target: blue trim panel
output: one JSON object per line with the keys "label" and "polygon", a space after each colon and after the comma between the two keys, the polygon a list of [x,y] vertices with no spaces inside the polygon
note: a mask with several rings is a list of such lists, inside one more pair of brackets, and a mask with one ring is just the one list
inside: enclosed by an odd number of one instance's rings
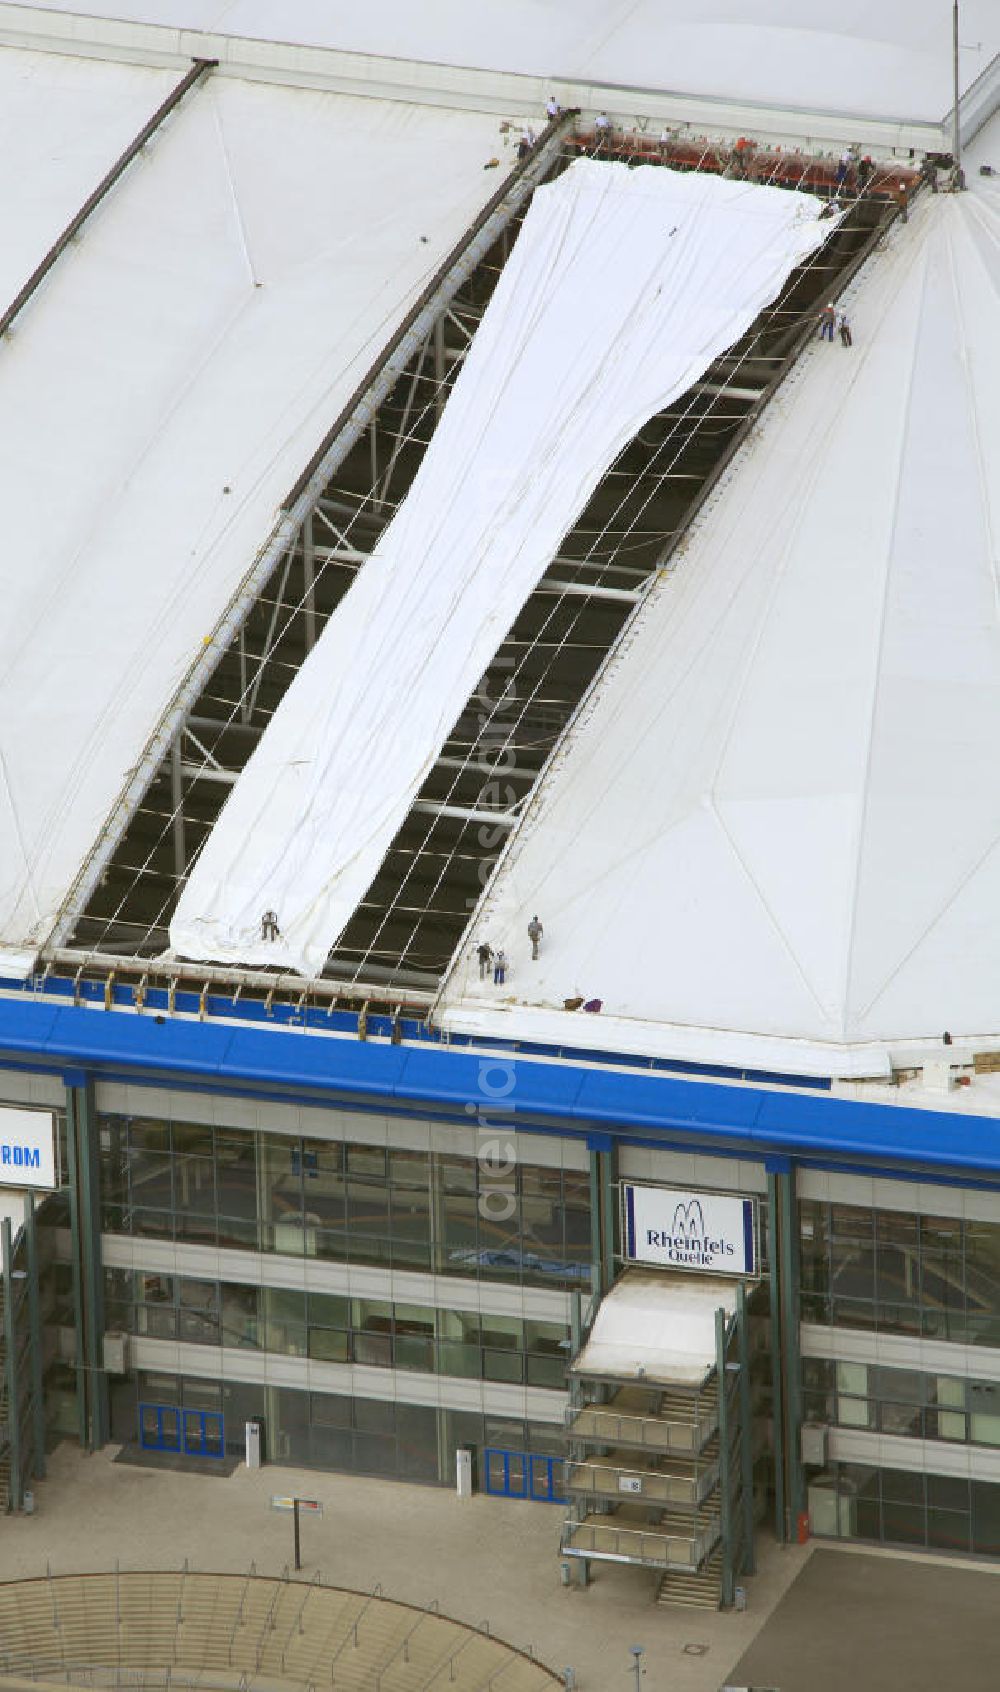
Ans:
{"label": "blue trim panel", "polygon": [[[643,1072],[690,1074],[713,1078],[787,1086],[805,1090],[830,1090],[831,1079],[660,1058],[638,1057],[629,1053],[593,1052],[571,1046],[532,1044],[495,1038],[450,1034],[445,1042],[440,1034],[418,1019],[401,1018],[403,1040],[439,1046],[489,1048],[512,1054],[522,1049],[537,1057],[551,1057],[594,1066],[623,1066]],[[357,1034],[357,1013],[276,1001],[269,1008],[264,1001],[250,997],[237,1000],[222,994],[208,994],[205,1009],[210,1018],[236,1018],[242,1022],[260,1021],[264,1026],[306,1028],[320,1033],[341,1032]],[[104,1008],[104,982],[83,979],[77,984],[65,976],[33,977],[29,990],[34,996],[53,997],[64,1003],[80,1001]],[[200,1015],[200,994],[182,989],[176,992],[175,1009],[179,1014]],[[135,1003],[135,987],[120,984],[111,988],[114,1008],[132,1011]],[[148,1014],[167,1011],[167,990],[149,986],[145,1001]],[[390,1037],[393,1018],[375,1013],[368,1020],[369,1037]],[[0,991],[25,991],[23,982],[0,977]]]}
{"label": "blue trim panel", "polygon": [[567,1062],[540,1062],[503,1053],[503,1068],[511,1085],[500,1101],[490,1096],[489,1071],[501,1057],[442,1045],[394,1046],[388,1041],[308,1037],[303,1029],[260,1028],[66,1006],[36,997],[0,999],[0,1061],[62,1073],[72,1067],[170,1086],[172,1081],[233,1093],[243,1087],[312,1095],[315,1103],[432,1113],[464,1122],[484,1113],[509,1125],[633,1137],[636,1131],[725,1152],[739,1145],[756,1157],[779,1154],[800,1159],[836,1158],[863,1165],[909,1165],[933,1171],[1000,1173],[1000,1119],[841,1099],[819,1093],[784,1092],[680,1078],[660,1072],[615,1072]]}
{"label": "blue trim panel", "polygon": [[755,1255],[754,1214],[755,1206],[753,1200],[744,1200],[743,1209],[744,1253],[744,1262],[747,1267],[747,1273],[753,1275],[756,1271]]}

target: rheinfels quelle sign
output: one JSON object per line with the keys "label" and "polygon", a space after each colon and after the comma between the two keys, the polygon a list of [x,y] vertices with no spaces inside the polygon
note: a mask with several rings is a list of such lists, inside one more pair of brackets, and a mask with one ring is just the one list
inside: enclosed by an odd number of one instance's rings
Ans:
{"label": "rheinfels quelle sign", "polygon": [[756,1272],[755,1249],[755,1200],[748,1198],[673,1190],[641,1185],[623,1185],[624,1254],[630,1261],[717,1274],[751,1275]]}

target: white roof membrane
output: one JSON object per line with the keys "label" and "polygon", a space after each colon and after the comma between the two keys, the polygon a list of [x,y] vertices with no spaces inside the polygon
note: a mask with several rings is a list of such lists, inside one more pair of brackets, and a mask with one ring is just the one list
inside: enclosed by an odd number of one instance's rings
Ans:
{"label": "white roof membrane", "polygon": [[[993,776],[1000,726],[1000,617],[997,544],[1000,521],[1000,228],[996,192],[925,196],[852,289],[853,348],[816,344],[799,363],[693,530],[670,573],[640,610],[542,781],[448,978],[442,1000],[445,1027],[665,1056],[709,1035],[714,1061],[749,1061],[757,1035],[768,1067],[814,1068],[825,1049],[830,1074],[858,1068],[864,1044],[996,1031],[1000,1014],[1000,789]],[[505,987],[478,982],[470,941],[504,945],[511,965]],[[526,925],[537,911],[546,929],[540,959],[532,963]],[[566,1012],[564,999],[601,999],[601,1013]]]}
{"label": "white roof membrane", "polygon": [[[607,467],[648,418],[687,390],[775,297],[793,267],[821,245],[830,228],[815,197],[692,173],[578,160],[553,183],[538,190],[407,498],[302,666],[224,807],[181,896],[170,930],[172,948],[186,958],[274,965],[316,975],[372,880],[476,683]],[[262,915],[275,912],[281,933],[262,937]]]}
{"label": "white roof membrane", "polygon": [[105,62],[92,62],[62,55],[9,49],[0,51],[0,146],[4,175],[4,231],[0,249],[0,311],[6,308],[101,179],[181,78],[177,72]]}
{"label": "white roof membrane", "polygon": [[[0,945],[29,950],[45,939],[76,876],[173,694],[272,529],[280,501],[395,327],[497,184],[482,168],[497,148],[496,118],[211,77],[188,97],[97,212],[22,315],[0,358],[0,503],[6,518],[0,582]],[[95,166],[123,145],[121,109],[108,92],[108,67],[86,59],[72,73],[95,94],[86,104],[87,151]],[[120,71],[135,80],[126,120],[137,129],[162,97],[160,78],[146,70]],[[43,159],[54,127],[51,100],[21,110]]]}
{"label": "white roof membrane", "polygon": [[[951,107],[951,7],[943,0],[744,0],[637,0],[608,6],[607,0],[448,0],[374,0],[362,7],[345,0],[35,0],[29,11],[106,17],[248,38],[589,84],[663,90],[793,108],[939,121]],[[973,82],[1000,48],[1000,13],[994,0],[962,0],[961,87]]]}

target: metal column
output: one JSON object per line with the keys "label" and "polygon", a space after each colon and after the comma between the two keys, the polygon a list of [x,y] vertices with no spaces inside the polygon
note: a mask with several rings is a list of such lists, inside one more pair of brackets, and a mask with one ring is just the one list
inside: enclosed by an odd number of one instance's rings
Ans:
{"label": "metal column", "polygon": [[774,1456],[775,1508],[775,1532],[778,1543],[785,1543],[788,1537],[786,1513],[784,1459],[784,1392],[782,1363],[781,1305],[779,1267],[779,1208],[778,1175],[767,1172],[768,1200],[769,1282],[772,1398],[772,1431]]}
{"label": "metal column", "polygon": [[44,1370],[43,1343],[41,1322],[37,1223],[34,1194],[29,1192],[25,1222],[28,1280],[27,1289],[33,1406],[34,1450],[34,1474],[36,1478],[44,1478],[46,1470],[45,1451]]}
{"label": "metal column", "polygon": [[591,1270],[592,1296],[598,1296],[603,1288],[601,1212],[600,1155],[598,1150],[592,1147],[589,1151],[589,1179],[591,1246]]}
{"label": "metal column", "polygon": [[78,1109],[77,1087],[67,1084],[66,1107],[67,1176],[70,1212],[74,1333],[74,1362],[76,1382],[77,1426],[79,1444],[84,1450],[88,1446],[88,1431],[86,1365],[83,1340],[84,1324],[84,1298],[81,1268],[81,1220],[77,1171],[78,1162],[76,1121]]}
{"label": "metal column", "polygon": [[440,420],[445,404],[444,384],[445,378],[445,321],[443,313],[435,323],[433,332],[435,399],[436,418]]}
{"label": "metal column", "polygon": [[729,1411],[727,1363],[727,1319],[725,1309],[721,1306],[716,1312],[716,1361],[718,1388],[719,1486],[722,1555],[721,1604],[724,1609],[732,1606],[734,1595],[734,1545],[732,1497],[731,1433]]}
{"label": "metal column", "polygon": [[780,1232],[780,1280],[782,1309],[781,1316],[785,1386],[786,1485],[791,1536],[797,1536],[799,1519],[805,1507],[801,1454],[801,1395],[799,1257],[795,1171],[791,1164],[788,1173],[778,1177]]}
{"label": "metal column", "polygon": [[303,524],[302,533],[305,625],[305,648],[307,653],[312,651],[316,643],[315,574],[314,514],[310,511]]}
{"label": "metal column", "polygon": [[17,1363],[12,1226],[10,1217],[4,1217],[2,1227],[2,1259],[4,1286],[4,1303],[3,1312],[7,1401],[7,1418],[10,1472],[9,1505],[12,1511],[20,1510],[22,1500],[22,1485],[20,1435],[20,1408],[18,1396]]}
{"label": "metal column", "polygon": [[[81,1439],[90,1450],[100,1450],[107,1441],[109,1428],[107,1379],[103,1360],[104,1322],[103,1269],[101,1258],[99,1146],[92,1084],[85,1079],[81,1083],[75,1082],[68,1087],[67,1132],[71,1173],[71,1214],[74,1225],[74,1301],[78,1323],[77,1344],[78,1383],[82,1380]],[[78,1387],[78,1409],[81,1395]]]}
{"label": "metal column", "polygon": [[753,1427],[750,1370],[750,1351],[746,1288],[741,1282],[737,1295],[737,1318],[738,1322],[741,1471],[743,1522],[743,1550],[741,1568],[743,1575],[755,1574],[754,1519],[754,1466]]}
{"label": "metal column", "polygon": [[186,859],[185,822],[183,808],[181,737],[179,732],[171,745],[170,758],[171,809],[171,825],[173,845],[174,872],[179,891],[185,877]]}
{"label": "metal column", "polygon": [[603,1252],[602,1258],[604,1291],[609,1290],[614,1283],[615,1275],[616,1207],[615,1179],[617,1173],[614,1143],[610,1142],[606,1150],[601,1153],[602,1188]]}
{"label": "metal column", "polygon": [[572,1290],[570,1296],[570,1322],[571,1334],[570,1338],[571,1354],[574,1359],[582,1348],[583,1323],[582,1316],[582,1295],[578,1288]]}

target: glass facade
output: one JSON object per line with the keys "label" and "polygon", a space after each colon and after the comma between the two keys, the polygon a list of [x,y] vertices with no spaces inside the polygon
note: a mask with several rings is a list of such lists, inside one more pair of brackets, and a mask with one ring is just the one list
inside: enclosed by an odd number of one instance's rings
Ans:
{"label": "glass facade", "polygon": [[803,1414],[807,1420],[898,1436],[985,1446],[1000,1446],[1000,1383],[863,1363],[803,1358]]}
{"label": "glass facade", "polygon": [[804,1200],[800,1202],[801,1312],[803,1321],[1000,1348],[1000,1224]]}
{"label": "glass facade", "polygon": [[102,1227],[107,1232],[468,1277],[492,1277],[534,1286],[590,1287],[589,1179],[584,1173],[520,1164],[510,1173],[511,1203],[497,1204],[495,1183],[473,1158],[130,1117],[101,1117]]}
{"label": "glass facade", "polygon": [[333,1363],[347,1363],[506,1382],[563,1390],[571,1337],[566,1325],[432,1307],[129,1270],[105,1269],[105,1313],[107,1326],[142,1337],[263,1351]]}
{"label": "glass facade", "polygon": [[433,1483],[454,1484],[454,1451],[462,1446],[480,1450],[486,1446],[558,1456],[563,1454],[562,1427],[396,1402],[142,1371],[137,1378],[117,1384],[112,1394],[112,1438],[125,1442],[137,1438],[139,1404],[216,1412],[223,1416],[225,1448],[231,1455],[243,1454],[247,1419],[263,1422],[265,1454],[269,1460],[320,1469],[343,1470]]}
{"label": "glass facade", "polygon": [[958,1552],[973,1552],[995,1557],[1000,1555],[1000,1485],[961,1478],[853,1464],[837,1464],[808,1484],[808,1502],[813,1531],[824,1536],[857,1539]]}

